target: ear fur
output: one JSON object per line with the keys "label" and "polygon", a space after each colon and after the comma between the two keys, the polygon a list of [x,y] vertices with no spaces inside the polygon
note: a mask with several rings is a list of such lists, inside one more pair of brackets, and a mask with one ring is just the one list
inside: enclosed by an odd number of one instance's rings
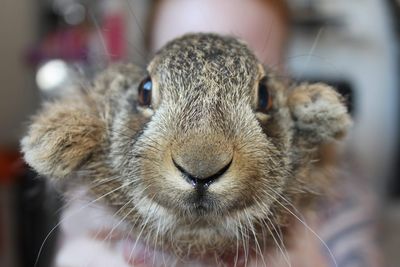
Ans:
{"label": "ear fur", "polygon": [[54,178],[61,178],[66,176],[85,163],[85,162],[91,154],[105,140],[105,127],[104,122],[90,111],[89,106],[76,99],[65,100],[61,102],[48,103],[44,108],[33,120],[28,132],[27,136],[22,139],[21,144],[26,162],[41,174]]}
{"label": "ear fur", "polygon": [[293,89],[290,93],[288,99],[288,103],[292,118],[293,118],[296,131],[303,143],[313,146],[318,144],[330,142],[343,137],[351,124],[351,120],[346,108],[343,103],[341,95],[329,86],[321,83],[315,84],[302,84]]}

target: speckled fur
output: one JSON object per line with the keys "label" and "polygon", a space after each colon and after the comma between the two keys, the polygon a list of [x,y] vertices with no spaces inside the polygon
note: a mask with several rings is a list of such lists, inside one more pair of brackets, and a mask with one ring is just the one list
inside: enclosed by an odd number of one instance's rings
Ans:
{"label": "speckled fur", "polygon": [[[71,184],[96,184],[89,188],[94,198],[104,195],[105,202],[116,211],[119,216],[132,225],[132,235],[148,241],[148,245],[174,251],[181,256],[191,255],[196,256],[212,253],[222,254],[236,249],[236,244],[250,244],[248,249],[265,246],[272,239],[265,227],[279,227],[282,231],[289,226],[291,216],[287,209],[300,208],[316,195],[325,192],[327,177],[316,164],[319,148],[343,136],[350,124],[350,119],[339,95],[331,88],[323,84],[310,84],[293,85],[279,79],[270,71],[260,65],[244,43],[233,38],[207,34],[192,34],[173,40],[158,52],[149,64],[147,70],[153,81],[153,96],[151,109],[137,106],[137,89],[140,82],[146,75],[146,71],[131,65],[120,65],[112,67],[99,76],[90,88],[47,104],[34,118],[27,135],[21,142],[26,161],[40,173],[55,181]],[[233,160],[227,172],[209,187],[200,209],[192,186],[184,180],[172,162],[172,158],[190,172],[202,176],[211,175]],[[268,75],[268,86],[273,98],[273,108],[267,115],[255,111],[256,95],[259,80]]]}

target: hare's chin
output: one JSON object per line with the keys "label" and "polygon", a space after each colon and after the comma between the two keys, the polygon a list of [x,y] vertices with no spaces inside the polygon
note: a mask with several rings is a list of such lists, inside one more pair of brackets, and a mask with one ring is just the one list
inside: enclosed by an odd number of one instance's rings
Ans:
{"label": "hare's chin", "polygon": [[[150,264],[152,266],[173,266],[177,261],[177,256],[170,252],[157,250],[148,246],[140,240],[131,239],[124,242],[122,248],[123,256],[126,262],[133,266]],[[247,260],[245,254],[242,249],[235,250],[224,253],[218,259],[218,265],[229,266],[244,266]],[[210,266],[210,264],[217,264],[215,261],[215,256],[212,251],[200,257],[184,258],[185,266]]]}

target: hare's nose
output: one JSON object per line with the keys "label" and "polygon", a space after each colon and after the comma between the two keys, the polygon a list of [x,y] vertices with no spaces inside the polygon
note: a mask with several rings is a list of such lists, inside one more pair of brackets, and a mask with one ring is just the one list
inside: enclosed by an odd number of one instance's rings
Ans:
{"label": "hare's nose", "polygon": [[186,181],[190,183],[191,185],[197,189],[204,190],[208,188],[210,184],[211,184],[224,174],[229,168],[232,162],[232,159],[224,166],[219,170],[213,174],[206,177],[202,177],[195,174],[193,174],[189,172],[183,167],[178,164],[174,159],[172,159],[175,166],[182,174]]}

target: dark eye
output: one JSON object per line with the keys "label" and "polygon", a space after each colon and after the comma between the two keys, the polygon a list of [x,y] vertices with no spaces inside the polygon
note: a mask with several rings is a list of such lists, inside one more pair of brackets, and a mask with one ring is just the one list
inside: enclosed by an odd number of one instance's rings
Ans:
{"label": "dark eye", "polygon": [[146,77],[140,84],[138,90],[138,101],[139,105],[148,107],[151,105],[152,91],[152,82],[150,77]]}
{"label": "dark eye", "polygon": [[259,81],[258,90],[257,109],[258,112],[261,112],[266,113],[271,110],[272,106],[272,98],[269,92],[268,83],[268,79],[266,76]]}

